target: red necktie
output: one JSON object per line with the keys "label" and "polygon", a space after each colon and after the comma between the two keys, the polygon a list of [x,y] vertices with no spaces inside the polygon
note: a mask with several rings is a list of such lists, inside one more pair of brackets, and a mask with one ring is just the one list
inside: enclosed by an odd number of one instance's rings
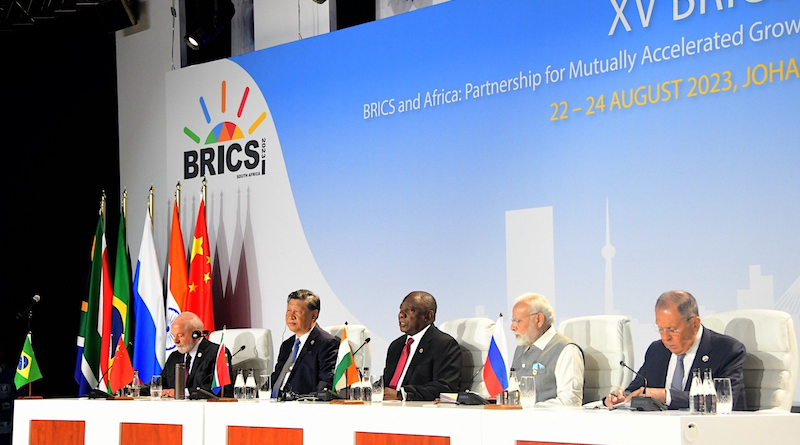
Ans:
{"label": "red necktie", "polygon": [[191,360],[191,356],[188,352],[185,357],[185,375],[186,381],[188,381],[188,377],[190,373],[191,364],[192,358]]}
{"label": "red necktie", "polygon": [[410,353],[411,348],[411,344],[415,341],[410,336],[405,345],[401,354],[400,358],[390,383],[389,388],[396,389],[404,369]]}

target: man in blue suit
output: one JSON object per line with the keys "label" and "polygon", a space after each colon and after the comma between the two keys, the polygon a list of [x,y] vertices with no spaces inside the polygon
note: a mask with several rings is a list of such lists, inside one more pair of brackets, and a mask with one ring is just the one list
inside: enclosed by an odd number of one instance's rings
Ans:
{"label": "man in blue suit", "polygon": [[272,375],[273,388],[273,397],[277,397],[282,393],[292,392],[301,395],[313,393],[327,387],[331,389],[339,342],[335,337],[317,325],[316,321],[319,315],[320,307],[320,298],[308,290],[302,289],[291,293],[287,298],[286,325],[295,334],[281,344],[275,369]]}
{"label": "man in blue suit", "polygon": [[640,376],[636,377],[624,392],[620,389],[614,391],[604,399],[605,406],[611,407],[644,393],[644,381],[641,376],[647,379],[646,395],[654,398],[665,404],[671,409],[689,408],[689,393],[692,370],[698,368],[702,371],[706,368],[711,368],[713,377],[730,378],[732,391],[734,410],[746,410],[746,404],[743,377],[743,366],[746,354],[744,345],[732,337],[715,332],[702,326],[698,312],[697,302],[690,293],[682,291],[671,291],[663,293],[658,299],[655,308],[656,328],[662,339],[652,343],[647,350],[644,363],[639,370]]}

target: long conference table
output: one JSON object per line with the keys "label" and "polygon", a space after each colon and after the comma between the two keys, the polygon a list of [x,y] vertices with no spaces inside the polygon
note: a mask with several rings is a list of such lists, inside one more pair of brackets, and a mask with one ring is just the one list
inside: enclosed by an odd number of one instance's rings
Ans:
{"label": "long conference table", "polygon": [[473,445],[486,444],[509,445],[542,445],[546,444],[615,445],[800,444],[800,415],[783,412],[735,413],[728,415],[692,415],[686,412],[646,412],[577,408],[528,408],[521,410],[492,410],[477,406],[461,406],[420,402],[389,402],[359,405],[334,405],[318,402],[278,402],[242,401],[235,403],[210,403],[206,401],[42,399],[15,401],[13,445],[183,445],[323,444],[328,445]]}

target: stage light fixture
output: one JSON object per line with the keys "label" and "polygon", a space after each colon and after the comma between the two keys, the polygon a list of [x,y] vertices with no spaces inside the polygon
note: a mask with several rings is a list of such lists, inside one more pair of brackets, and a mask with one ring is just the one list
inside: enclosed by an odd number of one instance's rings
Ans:
{"label": "stage light fixture", "polygon": [[194,50],[199,50],[228,27],[235,12],[234,6],[231,0],[196,0],[194,8],[194,16],[189,22],[188,31],[184,38],[188,47]]}

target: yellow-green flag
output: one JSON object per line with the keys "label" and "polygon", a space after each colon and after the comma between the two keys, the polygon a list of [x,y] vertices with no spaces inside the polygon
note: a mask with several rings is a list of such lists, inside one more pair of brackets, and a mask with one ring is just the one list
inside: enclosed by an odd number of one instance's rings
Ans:
{"label": "yellow-green flag", "polygon": [[14,381],[17,389],[19,389],[25,385],[41,378],[42,376],[32,348],[30,332],[27,334],[21,353]]}

